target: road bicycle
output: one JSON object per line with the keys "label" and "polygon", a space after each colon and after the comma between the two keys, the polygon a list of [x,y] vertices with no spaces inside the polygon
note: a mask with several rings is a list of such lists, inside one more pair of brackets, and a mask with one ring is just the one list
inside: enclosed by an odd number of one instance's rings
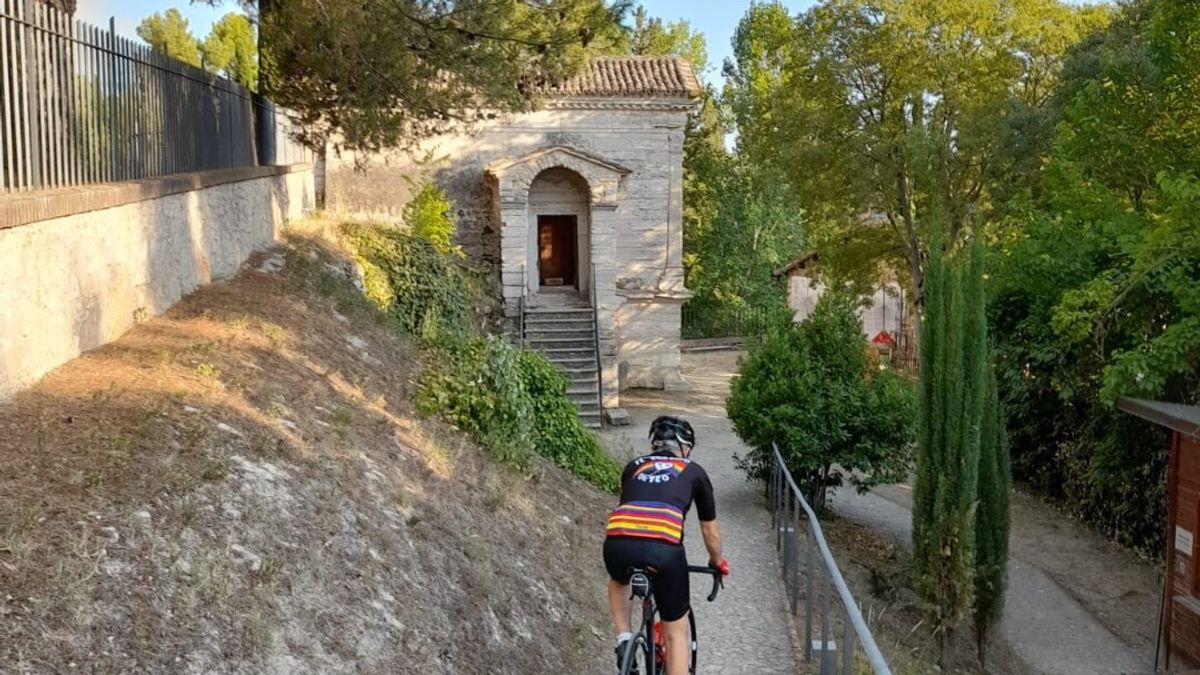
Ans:
{"label": "road bicycle", "polygon": [[[634,637],[626,642],[625,652],[621,659],[620,675],[664,675],[666,671],[666,648],[664,632],[653,597],[651,580],[655,573],[654,568],[632,568],[630,577],[631,597],[642,598],[642,624]],[[707,601],[714,601],[723,585],[723,576],[717,568],[710,566],[688,566],[688,573],[712,575],[713,585]],[[689,608],[688,617],[690,632],[690,659],[689,674],[695,675],[697,660],[697,633],[694,613]]]}

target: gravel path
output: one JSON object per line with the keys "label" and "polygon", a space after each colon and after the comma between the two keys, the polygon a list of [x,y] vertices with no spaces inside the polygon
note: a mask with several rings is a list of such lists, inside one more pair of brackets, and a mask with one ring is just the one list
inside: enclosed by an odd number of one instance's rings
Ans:
{"label": "gravel path", "polygon": [[[792,674],[797,672],[790,621],[785,608],[785,596],[761,488],[748,482],[734,465],[733,454],[743,449],[724,414],[724,402],[735,361],[728,353],[720,356],[685,356],[684,373],[693,389],[685,394],[673,392],[627,392],[622,395],[622,403],[632,416],[632,425],[604,432],[605,445],[625,458],[645,448],[645,431],[656,415],[670,413],[684,415],[696,428],[698,445],[693,458],[705,468],[713,481],[726,557],[731,561],[732,575],[715,603],[704,602],[710,587],[705,577],[693,577],[692,599],[700,637],[699,672],[711,674]],[[691,564],[703,564],[707,558],[695,516],[689,515],[685,536]]]}
{"label": "gravel path", "polygon": [[[1010,557],[1008,573],[1009,578],[1005,613],[1000,629],[1006,641],[1023,660],[1038,671],[1053,675],[1112,675],[1147,672],[1152,669],[1153,662],[1140,657],[1041,569],[1017,557]],[[859,494],[852,490],[838,490],[831,500],[832,508],[841,515],[891,536],[905,548],[911,547],[911,513],[902,496],[890,499],[875,493]],[[890,486],[879,491],[882,495],[899,488]],[[1156,617],[1150,616],[1145,620],[1151,625]],[[1014,541],[1014,550],[1020,546]]]}

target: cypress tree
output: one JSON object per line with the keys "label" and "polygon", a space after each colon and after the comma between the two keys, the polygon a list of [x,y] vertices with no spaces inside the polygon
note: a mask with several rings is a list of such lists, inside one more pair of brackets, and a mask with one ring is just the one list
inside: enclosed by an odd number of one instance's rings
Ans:
{"label": "cypress tree", "polygon": [[974,239],[965,250],[943,252],[942,240],[936,233],[927,260],[924,315],[922,329],[920,418],[913,516],[915,586],[925,603],[943,656],[949,635],[972,608],[974,585],[976,506],[982,416],[987,393],[986,378],[987,342],[984,309],[982,244]]}
{"label": "cypress tree", "polygon": [[998,396],[997,385],[994,370],[988,369],[988,394],[985,402],[978,474],[978,504],[976,513],[975,594],[973,618],[978,655],[981,665],[985,659],[985,646],[991,630],[999,620],[1003,611],[1010,523],[1009,506],[1011,483],[1009,447]]}

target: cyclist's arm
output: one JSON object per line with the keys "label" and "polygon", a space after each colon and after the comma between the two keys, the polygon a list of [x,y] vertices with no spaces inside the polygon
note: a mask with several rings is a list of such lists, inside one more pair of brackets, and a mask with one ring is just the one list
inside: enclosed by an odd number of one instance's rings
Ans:
{"label": "cyclist's arm", "polygon": [[715,519],[710,521],[700,521],[700,527],[704,543],[709,555],[710,564],[715,566],[719,565],[722,558],[722,544],[717,522]]}
{"label": "cyclist's arm", "polygon": [[701,473],[695,482],[693,496],[697,509],[697,515],[700,521],[701,532],[712,565],[718,565],[722,559],[722,548],[720,535],[716,517],[715,495],[709,478],[706,473]]}

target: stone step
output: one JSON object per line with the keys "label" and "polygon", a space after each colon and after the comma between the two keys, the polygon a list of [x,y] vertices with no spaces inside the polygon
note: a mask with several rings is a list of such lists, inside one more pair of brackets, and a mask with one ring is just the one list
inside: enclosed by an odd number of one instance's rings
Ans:
{"label": "stone step", "polygon": [[527,322],[525,326],[525,330],[527,337],[530,333],[544,331],[574,331],[583,333],[594,334],[594,327],[591,321],[560,321],[531,323]]}
{"label": "stone step", "polygon": [[576,317],[556,318],[527,315],[525,323],[527,327],[533,325],[552,327],[583,325],[593,326],[593,317],[589,314]]}
{"label": "stone step", "polygon": [[583,340],[594,340],[594,334],[590,328],[584,329],[565,327],[553,327],[527,326],[525,333],[526,339],[549,338],[567,338]]}
{"label": "stone step", "polygon": [[598,388],[595,383],[589,384],[577,384],[573,382],[567,386],[566,395],[573,400],[579,397],[589,396],[595,398],[598,392]]}
{"label": "stone step", "polygon": [[586,428],[593,429],[602,429],[602,417],[600,413],[581,413],[580,416],[581,421]]}
{"label": "stone step", "polygon": [[594,317],[593,309],[587,308],[585,309],[560,309],[538,310],[526,310],[525,317],[527,321],[534,320],[577,320],[590,319]]}
{"label": "stone step", "polygon": [[595,349],[591,346],[574,346],[577,343],[572,343],[572,346],[538,349],[549,361],[556,363],[561,363],[586,360],[593,364],[595,363]]}
{"label": "stone step", "polygon": [[564,335],[559,333],[543,334],[539,331],[536,335],[526,335],[526,344],[536,347],[544,347],[548,350],[569,350],[594,352],[596,344],[594,336],[589,333],[585,336],[571,335]]}
{"label": "stone step", "polygon": [[594,356],[589,355],[584,357],[574,358],[556,358],[547,356],[547,360],[563,369],[568,371],[585,370],[595,374],[597,368]]}

